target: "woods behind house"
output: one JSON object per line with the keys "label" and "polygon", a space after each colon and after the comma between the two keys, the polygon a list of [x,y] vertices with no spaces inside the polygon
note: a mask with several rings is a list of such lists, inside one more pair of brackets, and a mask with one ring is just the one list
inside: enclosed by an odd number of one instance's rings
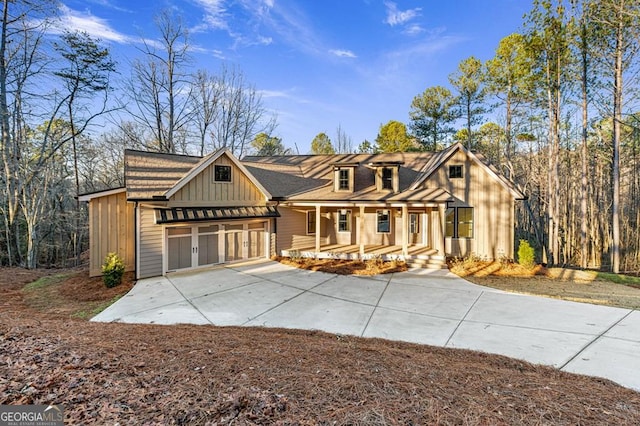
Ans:
{"label": "woods behind house", "polygon": [[[379,127],[376,141],[360,141],[356,152],[385,152],[442,149],[457,140],[484,157],[499,171],[517,183],[529,198],[517,206],[517,240],[526,239],[535,247],[539,262],[637,272],[640,268],[640,108],[637,97],[640,36],[640,0],[534,1],[520,28],[500,40],[493,57],[483,61],[473,56],[463,59],[451,73],[448,86],[428,86],[407,105],[407,124],[393,120]],[[287,155],[300,141],[283,141],[274,135],[278,119],[264,106],[259,90],[246,80],[241,70],[223,63],[218,70],[197,69],[186,24],[171,11],[160,11],[156,20],[157,34],[139,39],[137,56],[120,65],[101,41],[81,32],[60,31],[55,2],[3,1],[0,47],[0,164],[4,172],[0,175],[0,265],[65,266],[81,262],[88,245],[86,207],[75,198],[82,193],[123,186],[123,148],[204,155],[224,146],[240,157],[246,154]],[[320,131],[310,144],[313,153],[350,152],[355,149],[345,129],[338,123],[334,144],[330,135]]]}

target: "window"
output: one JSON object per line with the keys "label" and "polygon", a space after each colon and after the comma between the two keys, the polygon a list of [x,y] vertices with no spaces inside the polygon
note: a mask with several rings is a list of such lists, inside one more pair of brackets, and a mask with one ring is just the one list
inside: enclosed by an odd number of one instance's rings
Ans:
{"label": "window", "polygon": [[449,178],[462,178],[463,176],[463,169],[461,165],[451,165],[453,166],[449,166]]}
{"label": "window", "polygon": [[316,233],[316,211],[311,210],[313,211],[307,211],[307,234],[311,235]]}
{"label": "window", "polygon": [[349,210],[343,210],[345,209],[338,211],[338,231],[341,232],[350,232],[351,224],[350,226],[351,218],[351,211]]}
{"label": "window", "polygon": [[418,213],[409,213],[409,234],[419,234],[420,232],[420,214]]}
{"label": "window", "polygon": [[377,233],[390,233],[390,210],[377,210]]}
{"label": "window", "polygon": [[455,208],[448,208],[445,215],[446,219],[445,236],[455,238],[473,238],[473,208],[467,207],[457,207]]}
{"label": "window", "polygon": [[350,170],[348,169],[340,169],[338,172],[338,189],[341,190],[349,190],[350,188]]}
{"label": "window", "polygon": [[382,189],[393,189],[393,169],[391,168],[386,167],[382,169]]}
{"label": "window", "polygon": [[217,182],[231,182],[231,166],[223,165],[215,165],[214,168],[214,181]]}

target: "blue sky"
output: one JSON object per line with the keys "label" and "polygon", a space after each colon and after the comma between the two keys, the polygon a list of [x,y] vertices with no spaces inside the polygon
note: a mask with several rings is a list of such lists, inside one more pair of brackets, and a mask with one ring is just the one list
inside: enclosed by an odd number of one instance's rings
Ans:
{"label": "blue sky", "polygon": [[223,62],[240,68],[247,79],[261,92],[264,105],[277,116],[279,125],[274,133],[289,147],[296,147],[301,154],[308,152],[311,140],[321,131],[334,140],[339,124],[356,146],[366,139],[373,142],[381,125],[392,119],[408,123],[411,100],[430,86],[448,85],[448,75],[454,71],[461,60],[473,55],[484,61],[491,58],[500,39],[520,29],[523,15],[531,9],[531,2],[523,0],[396,0],[155,0],[63,0],[61,11],[66,28],[85,30],[109,45],[124,77],[128,75],[128,62],[140,54],[135,48],[143,37],[152,38],[156,33],[152,18],[163,8],[172,8],[184,18],[194,49],[193,70],[204,68],[216,72]]}

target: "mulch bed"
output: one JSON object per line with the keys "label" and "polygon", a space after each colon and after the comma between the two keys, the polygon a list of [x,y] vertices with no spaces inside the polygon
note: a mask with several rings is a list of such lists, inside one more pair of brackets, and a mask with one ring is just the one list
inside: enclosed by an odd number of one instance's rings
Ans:
{"label": "mulch bed", "polygon": [[287,257],[276,256],[271,259],[284,264],[302,269],[344,275],[374,275],[398,272],[403,272],[408,270],[406,263],[402,261],[384,261],[377,259],[362,260],[328,259],[299,258],[295,259]]}
{"label": "mulch bed", "polygon": [[[66,424],[310,424],[343,425],[414,424],[640,424],[640,394],[602,379],[570,374],[501,356],[374,339],[365,339],[312,331],[184,325],[171,326],[92,323],[75,319],[62,319],[27,306],[19,291],[5,293],[5,289],[19,287],[0,281],[3,296],[0,320],[0,404],[64,403]],[[75,282],[76,291],[82,291],[82,286]]]}

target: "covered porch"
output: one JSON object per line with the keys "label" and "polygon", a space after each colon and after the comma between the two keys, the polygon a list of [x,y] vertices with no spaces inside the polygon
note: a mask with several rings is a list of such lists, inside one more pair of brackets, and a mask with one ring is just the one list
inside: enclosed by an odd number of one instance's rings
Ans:
{"label": "covered porch", "polygon": [[445,262],[444,227],[447,196],[444,200],[416,202],[362,202],[284,203],[278,207],[283,216],[282,221],[278,221],[278,254],[289,257],[356,259],[380,258],[384,260],[401,260],[416,263],[437,263],[441,265]]}

